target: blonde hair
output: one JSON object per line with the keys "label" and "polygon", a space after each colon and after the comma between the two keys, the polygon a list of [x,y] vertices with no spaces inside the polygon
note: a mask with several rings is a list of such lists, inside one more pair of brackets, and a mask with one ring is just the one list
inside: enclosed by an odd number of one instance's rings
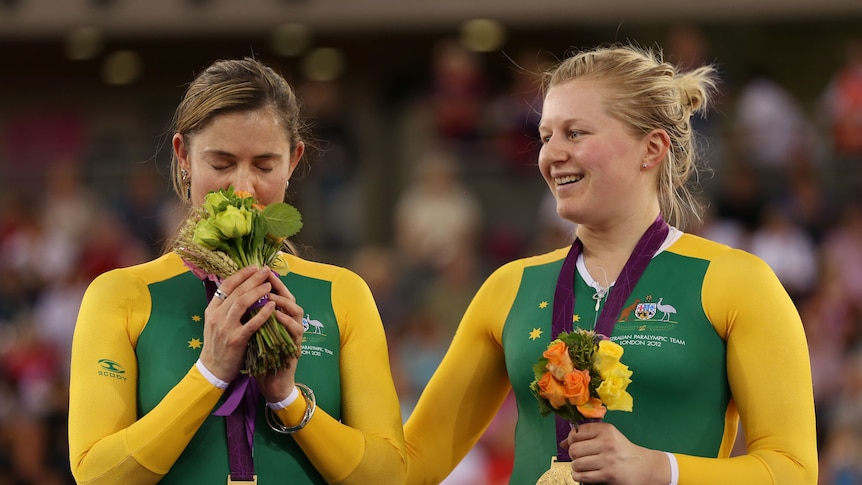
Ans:
{"label": "blonde hair", "polygon": [[663,129],[670,138],[669,151],[661,166],[657,183],[661,213],[670,224],[682,228],[692,219],[701,220],[702,207],[691,187],[697,179],[696,142],[691,122],[693,114],[698,113],[704,116],[717,83],[716,70],[711,66],[703,66],[687,72],[679,72],[675,66],[664,61],[660,52],[627,45],[611,45],[578,52],[564,60],[543,75],[542,82],[543,96],[550,88],[578,78],[599,79],[608,86],[610,94],[606,100],[606,108],[609,113],[629,126],[635,134],[646,134],[655,129]]}

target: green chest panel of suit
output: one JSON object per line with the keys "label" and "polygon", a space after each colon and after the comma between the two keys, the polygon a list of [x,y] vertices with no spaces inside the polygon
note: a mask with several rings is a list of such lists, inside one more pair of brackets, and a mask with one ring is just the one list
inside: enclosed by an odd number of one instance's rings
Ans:
{"label": "green chest panel of suit", "polygon": [[[609,411],[604,420],[615,425],[634,443],[648,448],[701,456],[716,456],[723,436],[726,410],[730,399],[725,357],[726,346],[705,315],[701,295],[703,281],[709,262],[664,251],[655,257],[624,303],[610,338],[624,348],[622,360],[633,372],[629,391],[633,397],[633,412]],[[532,367],[552,339],[552,317],[554,292],[562,260],[543,265],[527,267],[503,330],[503,342],[507,368],[517,401],[518,411],[515,465],[511,483],[532,483],[549,467],[550,458],[558,452],[553,416],[540,417],[535,400],[528,387],[533,378]],[[593,330],[597,318],[595,291],[576,273],[573,327]]]}
{"label": "green chest panel of suit", "polygon": [[[204,314],[207,302],[203,283],[190,273],[184,273],[174,278],[151,285],[152,307],[150,318],[139,338],[136,350],[139,367],[139,416],[144,416],[183,378],[198,359],[203,342]],[[295,379],[314,390],[318,406],[339,420],[341,413],[339,358],[340,340],[339,329],[332,306],[330,282],[291,273],[282,278],[306,313],[303,322],[305,329],[300,362]],[[260,398],[256,420],[253,452],[256,472],[261,483],[325,483],[291,437],[273,432],[264,421],[264,399]],[[224,483],[229,473],[225,418],[211,415],[203,424],[170,472],[160,483]]]}

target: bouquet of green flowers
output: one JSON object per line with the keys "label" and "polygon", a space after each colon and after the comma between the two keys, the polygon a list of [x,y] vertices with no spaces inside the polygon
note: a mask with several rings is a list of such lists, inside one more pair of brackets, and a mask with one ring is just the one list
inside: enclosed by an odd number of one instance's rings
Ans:
{"label": "bouquet of green flowers", "polygon": [[[276,203],[262,207],[248,191],[234,191],[233,186],[208,193],[202,207],[194,209],[180,231],[173,250],[182,257],[186,264],[203,272],[212,279],[219,282],[246,266],[255,265],[260,267],[267,266],[285,275],[287,270],[279,256],[285,240],[299,231],[302,227],[301,216],[296,208],[286,203]],[[249,342],[246,354],[245,372],[252,375],[262,375],[285,367],[288,358],[297,356],[297,347],[287,331],[272,314]],[[268,299],[266,296],[248,311],[253,316]]]}
{"label": "bouquet of green flowers", "polygon": [[623,347],[595,332],[578,329],[572,332],[563,332],[549,345],[533,368],[535,379],[530,385],[530,389],[537,399],[540,413],[545,416],[552,412],[577,425],[584,422],[603,419],[607,410],[632,411],[633,398],[626,390],[631,380],[632,371],[620,361],[623,353]]}

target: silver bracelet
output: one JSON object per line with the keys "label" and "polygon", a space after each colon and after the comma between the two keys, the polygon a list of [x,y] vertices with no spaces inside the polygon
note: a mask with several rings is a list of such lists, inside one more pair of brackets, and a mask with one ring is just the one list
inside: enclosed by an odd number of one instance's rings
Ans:
{"label": "silver bracelet", "polygon": [[265,417],[268,425],[274,431],[283,434],[292,434],[304,428],[310,420],[316,408],[316,400],[313,391],[305,385],[300,383],[295,383],[296,387],[300,390],[306,402],[307,407],[303,418],[299,424],[295,426],[285,426],[274,412],[269,406],[265,406]]}

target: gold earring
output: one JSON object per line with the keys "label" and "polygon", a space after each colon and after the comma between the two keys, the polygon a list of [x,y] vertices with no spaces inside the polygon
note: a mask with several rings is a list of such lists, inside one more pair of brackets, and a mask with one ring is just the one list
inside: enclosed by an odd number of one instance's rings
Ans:
{"label": "gold earring", "polygon": [[181,179],[186,188],[186,200],[191,201],[191,187],[190,178],[188,173],[186,169],[181,169]]}

